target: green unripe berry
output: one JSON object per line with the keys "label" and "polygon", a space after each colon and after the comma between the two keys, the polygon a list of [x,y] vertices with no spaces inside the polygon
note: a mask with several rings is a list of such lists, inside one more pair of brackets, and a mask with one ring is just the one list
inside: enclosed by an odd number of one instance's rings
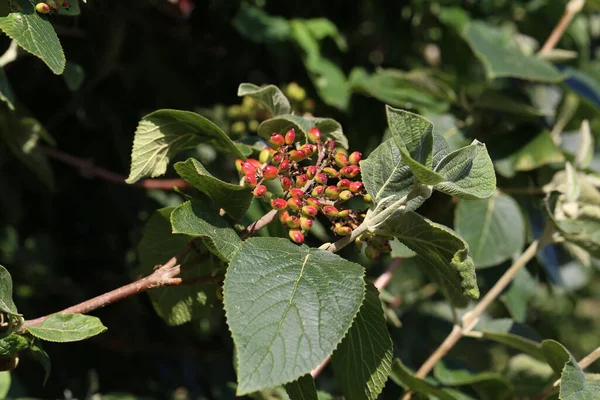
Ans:
{"label": "green unripe berry", "polygon": [[48,14],[51,10],[50,6],[46,3],[37,3],[35,7],[36,11],[41,14]]}

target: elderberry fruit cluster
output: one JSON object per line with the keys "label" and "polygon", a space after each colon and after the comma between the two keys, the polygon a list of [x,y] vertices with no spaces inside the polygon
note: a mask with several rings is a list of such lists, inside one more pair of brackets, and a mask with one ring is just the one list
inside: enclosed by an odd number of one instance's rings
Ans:
{"label": "elderberry fruit cluster", "polygon": [[[307,143],[297,143],[295,130],[291,129],[284,134],[272,133],[269,142],[270,146],[261,151],[258,159],[236,160],[236,168],[242,176],[240,184],[253,188],[254,197],[269,200],[272,208],[279,211],[278,215],[281,223],[289,229],[289,238],[299,244],[304,242],[306,233],[311,229],[315,219],[319,214],[325,217],[331,225],[331,229],[337,236],[348,236],[362,223],[365,217],[364,211],[347,208],[345,202],[356,196],[361,196],[367,202],[371,202],[371,198],[360,179],[360,171],[359,162],[363,155],[359,152],[353,152],[348,155],[336,149],[336,142],[330,139],[322,140],[320,129],[313,127],[307,132]],[[355,241],[359,249],[366,242],[365,254],[371,258],[378,258],[380,253],[392,251],[388,238],[366,232]],[[283,195],[274,197],[263,183],[277,179],[284,191]]]}
{"label": "elderberry fruit cluster", "polygon": [[59,1],[51,0],[46,0],[45,2],[37,3],[35,7],[37,12],[41,14],[56,13],[61,9],[67,9],[70,7],[70,3],[67,1],[57,0]]}

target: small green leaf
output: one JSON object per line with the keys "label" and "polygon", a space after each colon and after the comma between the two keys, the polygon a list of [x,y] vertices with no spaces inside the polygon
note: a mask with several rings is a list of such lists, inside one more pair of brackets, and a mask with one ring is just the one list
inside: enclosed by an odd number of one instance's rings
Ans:
{"label": "small green leaf", "polygon": [[268,43],[284,41],[290,39],[290,27],[289,23],[285,18],[281,17],[270,16],[260,8],[251,6],[241,7],[233,20],[233,25],[240,34],[245,37],[254,42],[261,43]]}
{"label": "small green leaf", "polygon": [[433,384],[427,381],[417,378],[412,371],[411,371],[403,364],[399,358],[395,358],[392,364],[392,368],[391,377],[393,381],[407,389],[421,394],[434,396],[440,400],[459,400],[457,397],[445,390],[437,387]]}
{"label": "small green leaf", "polygon": [[508,397],[512,390],[512,386],[508,380],[498,373],[490,372],[486,372],[474,373],[459,363],[446,362],[442,360],[435,365],[434,372],[434,377],[444,385],[453,386],[472,386],[482,400],[499,400]]}
{"label": "small green leaf", "polygon": [[508,178],[514,177],[516,171],[529,171],[551,163],[561,163],[565,160],[562,151],[556,145],[547,131],[543,131],[532,140],[507,158],[495,161],[496,170],[502,175]]}
{"label": "small green leaf", "polygon": [[[180,325],[190,321],[202,318],[211,312],[211,307],[214,302],[214,295],[217,285],[195,284],[187,284],[174,287],[162,287],[153,289],[148,292],[156,313],[170,325]],[[161,265],[178,253],[194,237],[181,234],[173,234],[170,218],[175,207],[168,207],[156,211],[149,219],[143,232],[141,240],[138,245],[139,263],[139,273],[145,276],[153,273],[155,265]],[[203,276],[209,276],[213,268],[213,261],[209,257],[206,262],[194,268],[183,268],[179,276],[184,279],[192,279]],[[192,259],[199,254],[193,253]]]}
{"label": "small green leaf", "polygon": [[237,95],[241,97],[248,96],[257,101],[270,111],[273,116],[277,116],[283,114],[291,114],[291,106],[289,100],[277,86],[271,85],[260,87],[250,83],[243,83],[239,86]]}
{"label": "small green leaf", "polygon": [[569,241],[574,243],[588,251],[592,255],[596,257],[600,257],[600,219],[582,218],[578,219],[557,220],[556,225],[564,237]]}
{"label": "small green leaf", "polygon": [[33,335],[43,340],[54,342],[71,342],[84,340],[90,337],[95,336],[108,330],[97,317],[80,314],[68,314],[56,313],[47,317],[41,324],[26,326],[27,331]]}
{"label": "small green leaf", "polygon": [[335,141],[337,145],[347,149],[348,147],[348,141],[343,133],[341,125],[336,121],[332,119],[326,118],[302,117],[290,114],[288,115],[281,115],[265,121],[260,124],[258,128],[258,134],[268,140],[273,132],[284,133],[293,128],[296,132],[296,140],[301,140],[306,138],[306,134],[310,128],[315,127],[319,128],[323,139],[331,139]]}
{"label": "small green leaf", "polygon": [[526,354],[517,354],[510,359],[506,368],[505,375],[514,387],[513,398],[533,398],[543,392],[555,381],[554,372],[550,366],[545,361],[541,361]]}
{"label": "small green leaf", "polygon": [[224,285],[224,306],[237,353],[238,395],[244,394],[290,382],[311,371],[333,352],[350,328],[364,298],[364,271],[362,267],[327,251],[296,245],[284,238],[253,238],[244,242],[229,266]]}
{"label": "small green leaf", "polygon": [[413,212],[409,211],[389,218],[380,229],[380,233],[394,236],[412,250],[432,268],[426,269],[441,285],[445,293],[456,306],[465,306],[468,298],[477,299],[479,295],[473,261],[470,257],[468,244],[453,231],[449,228],[431,221]]}
{"label": "small green leaf", "polygon": [[317,400],[318,397],[314,380],[310,374],[305,374],[296,380],[290,383],[285,384],[285,389],[287,393],[291,400]]}
{"label": "small green leaf", "polygon": [[7,269],[0,264],[0,311],[17,316],[20,316],[17,309],[12,297],[13,293],[13,285],[11,276]]}
{"label": "small green leaf", "polygon": [[201,237],[206,247],[224,261],[229,262],[242,245],[242,241],[226,220],[204,204],[198,201],[187,201],[173,211],[170,218],[174,234],[183,234],[193,237]]}
{"label": "small green leaf", "polygon": [[4,71],[4,68],[0,67],[0,101],[5,102],[8,106],[10,110],[16,110],[14,105],[16,100],[15,95],[13,91],[9,81]]}
{"label": "small green leaf", "polygon": [[504,344],[518,350],[526,353],[538,359],[542,359],[542,354],[541,345],[537,336],[530,329],[523,325],[516,323],[510,319],[498,319],[486,322],[482,327],[481,332],[484,338],[500,343]]}
{"label": "small green leaf", "polygon": [[433,124],[421,116],[402,110],[386,106],[386,110],[389,128],[394,139],[402,155],[402,160],[404,164],[408,165],[412,172],[422,184],[433,185],[444,181],[444,177],[433,171]]}
{"label": "small green leaf", "polygon": [[171,159],[178,151],[188,148],[192,148],[201,143],[208,143],[213,145],[217,148],[238,157],[245,158],[228,136],[216,125],[207,119],[195,113],[186,111],[163,109],[144,116],[139,123],[136,130],[133,144],[130,174],[126,181],[128,183],[133,183],[145,177],[155,177],[164,174]]}
{"label": "small green leaf", "polygon": [[435,168],[435,172],[444,177],[443,181],[435,184],[434,189],[459,198],[468,199],[480,199],[490,197],[496,188],[496,178],[493,165],[486,148],[484,144],[474,140],[474,143],[470,145],[454,151],[446,156]]}
{"label": "small green leaf", "polygon": [[67,62],[66,67],[63,76],[68,89],[72,91],[76,91],[80,89],[85,79],[85,72],[81,65],[68,61]]}
{"label": "small green leaf", "polygon": [[201,163],[194,159],[190,158],[184,162],[177,162],[174,167],[178,174],[197,189],[213,199],[216,205],[222,208],[235,219],[241,219],[245,214],[251,202],[253,197],[251,189],[219,180],[208,172]]}
{"label": "small green leaf", "polygon": [[481,21],[473,21],[465,28],[464,37],[475,54],[482,62],[486,70],[489,79],[509,77],[542,82],[560,82],[563,78],[562,74],[548,62],[536,57],[522,54],[511,39],[504,36],[501,30]]}
{"label": "small green leaf", "polygon": [[43,385],[45,385],[50,375],[51,371],[51,361],[49,356],[43,348],[42,349],[41,343],[38,341],[28,349],[28,353],[34,360],[39,362],[42,366],[44,370],[45,374],[44,376]]}
{"label": "small green leaf", "polygon": [[454,226],[457,233],[469,244],[470,253],[477,268],[482,268],[496,265],[508,259],[521,252],[525,243],[525,223],[520,209],[516,201],[511,197],[496,191],[489,199],[469,201],[460,201],[455,210]]}
{"label": "small green leaf", "polygon": [[381,302],[379,298],[379,292],[371,283],[367,283],[365,299],[356,317],[352,326],[334,353],[332,359],[332,364],[338,383],[342,386],[342,390],[346,399],[364,399],[373,400],[377,398],[383,389],[391,371],[391,364],[393,352],[393,345],[388,330]]}
{"label": "small green leaf", "polygon": [[66,62],[65,56],[56,32],[46,16],[41,15],[35,11],[36,0],[12,0],[11,7],[11,13],[5,17],[0,17],[0,29],[19,44],[22,48],[43,60],[52,71],[56,74],[62,74],[64,70]]}
{"label": "small green leaf", "polygon": [[31,343],[23,336],[19,334],[14,333],[1,339],[0,340],[0,357],[6,357],[15,355],[19,352],[24,350],[30,347]]}
{"label": "small green leaf", "polygon": [[11,385],[11,375],[10,371],[4,371],[0,372],[0,398],[5,399],[10,389]]}

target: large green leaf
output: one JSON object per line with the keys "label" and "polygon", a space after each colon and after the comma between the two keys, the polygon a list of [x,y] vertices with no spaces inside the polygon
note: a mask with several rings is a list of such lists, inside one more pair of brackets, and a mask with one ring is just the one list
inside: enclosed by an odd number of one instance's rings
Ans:
{"label": "large green leaf", "polygon": [[458,306],[466,306],[468,299],[477,299],[479,295],[473,261],[469,255],[469,248],[467,243],[449,228],[429,220],[413,212],[409,211],[400,215],[393,216],[386,221],[380,231],[381,233],[394,236],[412,250],[431,267],[426,270],[442,285],[443,292]]}
{"label": "large green leaf", "polygon": [[507,397],[512,391],[512,386],[508,380],[498,373],[492,372],[484,372],[476,373],[459,363],[446,362],[442,360],[435,365],[434,374],[435,378],[443,384],[449,386],[472,386],[482,400],[499,400]]}
{"label": "large green leaf", "polygon": [[228,268],[224,286],[224,305],[228,322],[237,352],[238,394],[240,395],[290,382],[311,371],[333,352],[347,332],[364,298],[364,269],[359,265],[348,261],[330,252],[305,246],[298,246],[284,238],[254,238],[245,241]]}
{"label": "large green leaf", "polygon": [[194,237],[201,237],[205,245],[209,249],[225,262],[229,262],[242,245],[242,241],[226,220],[219,216],[218,213],[199,201],[188,201],[173,210],[170,218],[174,234],[182,234]]}
{"label": "large green leaf", "polygon": [[493,164],[490,158],[485,145],[475,140],[474,143],[470,145],[454,151],[446,156],[440,163],[435,166],[435,172],[444,177],[443,181],[435,184],[434,189],[459,198],[468,199],[480,199],[490,197],[496,188],[496,178]]}
{"label": "large green leaf", "polygon": [[371,283],[367,283],[367,287],[365,299],[356,317],[352,326],[334,353],[332,359],[332,365],[338,382],[341,386],[346,399],[364,399],[373,400],[377,398],[383,389],[391,371],[391,364],[393,352],[393,344],[389,334],[378,291]]}
{"label": "large green leaf", "polygon": [[564,157],[562,151],[557,147],[548,131],[543,131],[532,140],[517,151],[508,157],[500,160],[495,161],[496,170],[502,175],[509,178],[513,177],[516,171],[529,171],[551,163],[560,163],[564,161]]}
{"label": "large green leaf", "polygon": [[144,177],[155,177],[164,174],[171,159],[178,151],[188,148],[192,148],[201,143],[209,143],[220,149],[237,157],[244,158],[242,154],[228,136],[216,125],[209,120],[193,112],[167,109],[162,109],[144,116],[138,124],[135,134],[133,146],[130,174],[126,181],[129,183],[133,183]]}
{"label": "large green leaf", "polygon": [[260,87],[250,83],[242,83],[238,88],[237,96],[248,96],[257,101],[270,111],[273,116],[284,114],[291,114],[291,106],[289,100],[277,86],[271,85]]}
{"label": "large green leaf", "polygon": [[445,390],[440,388],[429,382],[418,378],[403,364],[399,358],[395,358],[392,364],[391,378],[398,384],[409,390],[426,395],[431,395],[440,400],[460,400],[456,396]]}
{"label": "large green leaf", "polygon": [[[180,325],[189,321],[201,318],[212,312],[211,307],[215,301],[214,296],[217,285],[193,284],[187,284],[174,287],[166,287],[154,288],[148,292],[157,314],[170,325]],[[152,273],[156,265],[161,265],[178,253],[193,237],[181,234],[173,234],[170,219],[174,206],[158,210],[149,218],[138,246],[139,260],[139,274],[148,275]],[[190,279],[210,275],[212,268],[212,260],[208,260],[197,268],[183,268],[179,276],[185,279]]]}
{"label": "large green leaf", "polygon": [[199,161],[190,158],[184,162],[177,162],[174,167],[178,174],[197,189],[213,199],[216,205],[222,208],[235,219],[241,219],[245,214],[251,202],[253,197],[251,189],[243,186],[228,183],[220,180],[209,173]]}
{"label": "large green leaf", "polygon": [[27,331],[33,335],[43,340],[54,342],[69,342],[80,341],[99,334],[107,330],[107,329],[97,317],[80,314],[68,314],[56,313],[49,316],[40,324],[26,326]]}
{"label": "large green leaf", "polygon": [[481,21],[473,21],[465,28],[464,37],[475,54],[482,62],[486,70],[489,79],[508,77],[534,81],[549,82],[557,82],[563,79],[561,73],[548,62],[536,57],[522,54],[511,39],[506,37],[501,30]]}
{"label": "large green leaf", "polygon": [[482,327],[481,332],[484,338],[490,340],[506,345],[518,350],[526,353],[541,360],[542,356],[541,345],[537,336],[529,329],[525,326],[517,323],[509,319],[498,319],[486,322]]}
{"label": "large green leaf", "polygon": [[561,377],[559,397],[562,400],[595,400],[600,398],[600,375],[585,374],[569,351],[561,344],[553,340],[544,340],[542,343],[542,349],[547,362],[557,372],[561,372]]}
{"label": "large green leaf", "polygon": [[5,17],[0,17],[0,29],[19,44],[19,46],[43,60],[52,71],[56,74],[61,74],[64,70],[66,62],[65,56],[57,35],[47,17],[40,14],[35,11],[36,0],[10,0],[11,13]]}
{"label": "large green leaf", "polygon": [[433,124],[426,119],[418,115],[402,110],[386,106],[386,110],[388,123],[391,133],[402,155],[402,162],[408,166],[419,181],[424,184],[429,185],[434,185],[443,181],[445,177],[433,171]]}
{"label": "large green leaf", "polygon": [[496,265],[514,256],[522,251],[525,241],[525,225],[520,208],[514,198],[496,191],[492,196],[487,199],[470,201],[460,201],[455,210],[454,227],[458,234],[469,244],[470,253],[477,268],[482,268]]}
{"label": "large green leaf", "polygon": [[338,146],[343,146],[346,150],[348,147],[348,141],[343,132],[341,125],[333,119],[327,118],[302,117],[290,114],[288,115],[281,115],[265,121],[260,124],[257,131],[259,135],[266,139],[270,138],[271,134],[275,132],[284,133],[293,128],[296,132],[296,140],[300,140],[306,137],[306,133],[313,127],[319,128],[323,139],[333,139]]}
{"label": "large green leaf", "polygon": [[14,302],[12,297],[13,293],[13,286],[12,279],[10,274],[7,269],[0,264],[0,311],[10,314],[15,315],[20,315]]}
{"label": "large green leaf", "polygon": [[317,400],[318,398],[314,380],[310,374],[305,374],[296,380],[290,383],[285,384],[285,388],[287,393],[291,400]]}

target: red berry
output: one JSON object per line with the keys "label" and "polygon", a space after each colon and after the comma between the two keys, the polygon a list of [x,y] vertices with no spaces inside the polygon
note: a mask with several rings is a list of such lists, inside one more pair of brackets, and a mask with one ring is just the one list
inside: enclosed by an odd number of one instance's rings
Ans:
{"label": "red berry", "polygon": [[307,231],[311,229],[313,225],[313,220],[310,218],[303,216],[301,217],[300,218],[300,226],[303,230]]}
{"label": "red berry", "polygon": [[291,152],[290,150],[289,156],[292,161],[294,161],[298,162],[303,160],[308,157],[307,156],[306,153],[302,150],[292,150]]}
{"label": "red berry", "polygon": [[335,207],[331,206],[324,206],[322,210],[324,214],[331,217],[335,217],[338,215],[339,211]]}
{"label": "red berry", "polygon": [[294,211],[296,211],[300,210],[303,206],[304,204],[302,199],[298,198],[290,198],[289,200],[288,198],[287,204],[290,209]]}
{"label": "red berry", "polygon": [[302,213],[308,216],[316,216],[318,212],[317,208],[315,206],[309,205],[307,205],[302,208]]}
{"label": "red berry", "polygon": [[325,196],[330,200],[337,200],[340,194],[340,189],[335,186],[331,185],[332,186],[328,186],[325,190]]}
{"label": "red berry", "polygon": [[294,188],[289,191],[290,195],[295,198],[300,198],[304,197],[304,191],[303,191],[300,189]]}
{"label": "red berry", "polygon": [[345,167],[340,170],[341,175],[349,178],[353,178],[357,176],[359,174],[360,170],[359,166],[354,165],[350,165],[350,166]]}
{"label": "red berry", "polygon": [[348,158],[345,154],[341,153],[336,153],[334,157],[336,164],[340,168],[348,166],[349,163]]}
{"label": "red berry", "polygon": [[306,199],[306,202],[309,206],[318,207],[320,206],[320,202],[315,198],[313,197],[309,197],[311,198]]}
{"label": "red berry", "polygon": [[295,131],[294,129],[290,129],[285,135],[285,144],[290,145],[292,145],[295,141]]}
{"label": "red berry", "polygon": [[343,179],[338,182],[337,187],[341,189],[345,189],[349,188],[352,182],[350,180],[346,179]]}
{"label": "red berry", "polygon": [[258,160],[252,158],[248,158],[246,161],[253,165],[257,170],[261,168],[262,166],[261,162]]}
{"label": "red berry", "polygon": [[296,216],[290,216],[285,222],[288,227],[293,228],[299,228],[300,226],[300,221],[298,217]]}
{"label": "red berry", "polygon": [[327,168],[323,168],[323,171],[327,176],[332,177],[338,177],[339,175],[338,171],[333,168],[329,167],[325,167]]}
{"label": "red berry", "polygon": [[245,174],[250,174],[254,175],[257,171],[256,167],[251,163],[249,162],[243,162],[241,166],[242,172]]}
{"label": "red berry", "polygon": [[352,182],[349,186],[349,190],[354,193],[356,193],[360,192],[363,188],[364,186],[362,182],[358,181],[356,182]]}
{"label": "red berry", "polygon": [[314,187],[311,193],[311,196],[315,197],[319,197],[322,196],[325,191],[325,186],[317,186],[315,187]]}
{"label": "red berry", "polygon": [[289,160],[285,159],[284,160],[283,159],[279,165],[279,172],[287,170],[289,168],[290,164]]}
{"label": "red berry", "polygon": [[333,151],[335,148],[335,141],[334,141],[330,139],[330,140],[327,141],[327,146],[330,151]]}
{"label": "red berry", "polygon": [[263,177],[267,180],[271,180],[275,179],[278,175],[278,169],[274,166],[269,165],[265,167],[262,171]]}
{"label": "red berry", "polygon": [[271,138],[270,137],[269,142],[274,149],[279,149],[280,147],[284,145],[285,141],[284,137],[281,135],[277,133],[272,133]]}
{"label": "red berry", "polygon": [[291,216],[290,215],[288,211],[284,210],[285,211],[279,211],[279,219],[282,224],[286,224],[287,219]]}
{"label": "red berry", "polygon": [[284,199],[275,199],[271,201],[272,208],[273,208],[277,210],[283,210],[287,208],[287,201]]}
{"label": "red berry", "polygon": [[311,157],[315,150],[314,147],[316,145],[306,144],[302,146],[301,145],[300,150],[303,151],[306,155],[306,157]]}
{"label": "red berry", "polygon": [[313,179],[317,173],[318,170],[316,166],[310,166],[306,168],[306,173],[309,179]]}
{"label": "red berry", "polygon": [[321,134],[320,130],[316,127],[312,127],[314,128],[310,128],[307,134],[308,140],[312,143],[316,143],[320,141],[321,139]]}
{"label": "red berry", "polygon": [[51,11],[49,5],[45,3],[37,3],[35,7],[36,11],[41,14],[47,14]]}
{"label": "red berry", "polygon": [[284,190],[287,191],[291,188],[291,179],[288,177],[281,177],[280,182],[281,180],[281,185]]}
{"label": "red berry", "polygon": [[244,177],[244,185],[248,187],[255,187],[257,184],[257,179],[255,175],[251,174],[246,174]]}
{"label": "red berry", "polygon": [[308,175],[306,174],[302,174],[296,177],[295,186],[299,188],[303,187],[309,180]]}
{"label": "red berry", "polygon": [[328,179],[326,174],[320,173],[314,177],[315,182],[324,185],[326,184]]}
{"label": "red berry", "polygon": [[348,156],[349,163],[352,165],[358,165],[362,158],[362,153],[355,151]]}
{"label": "red berry", "polygon": [[264,196],[267,192],[267,187],[263,185],[259,185],[254,189],[253,194],[256,197],[260,197]]}
{"label": "red berry", "polygon": [[291,229],[289,232],[289,235],[290,239],[296,243],[301,244],[304,242],[304,236],[301,231],[295,229]]}
{"label": "red berry", "polygon": [[271,161],[272,164],[277,165],[282,161],[283,157],[284,156],[280,153],[278,153],[274,155]]}

